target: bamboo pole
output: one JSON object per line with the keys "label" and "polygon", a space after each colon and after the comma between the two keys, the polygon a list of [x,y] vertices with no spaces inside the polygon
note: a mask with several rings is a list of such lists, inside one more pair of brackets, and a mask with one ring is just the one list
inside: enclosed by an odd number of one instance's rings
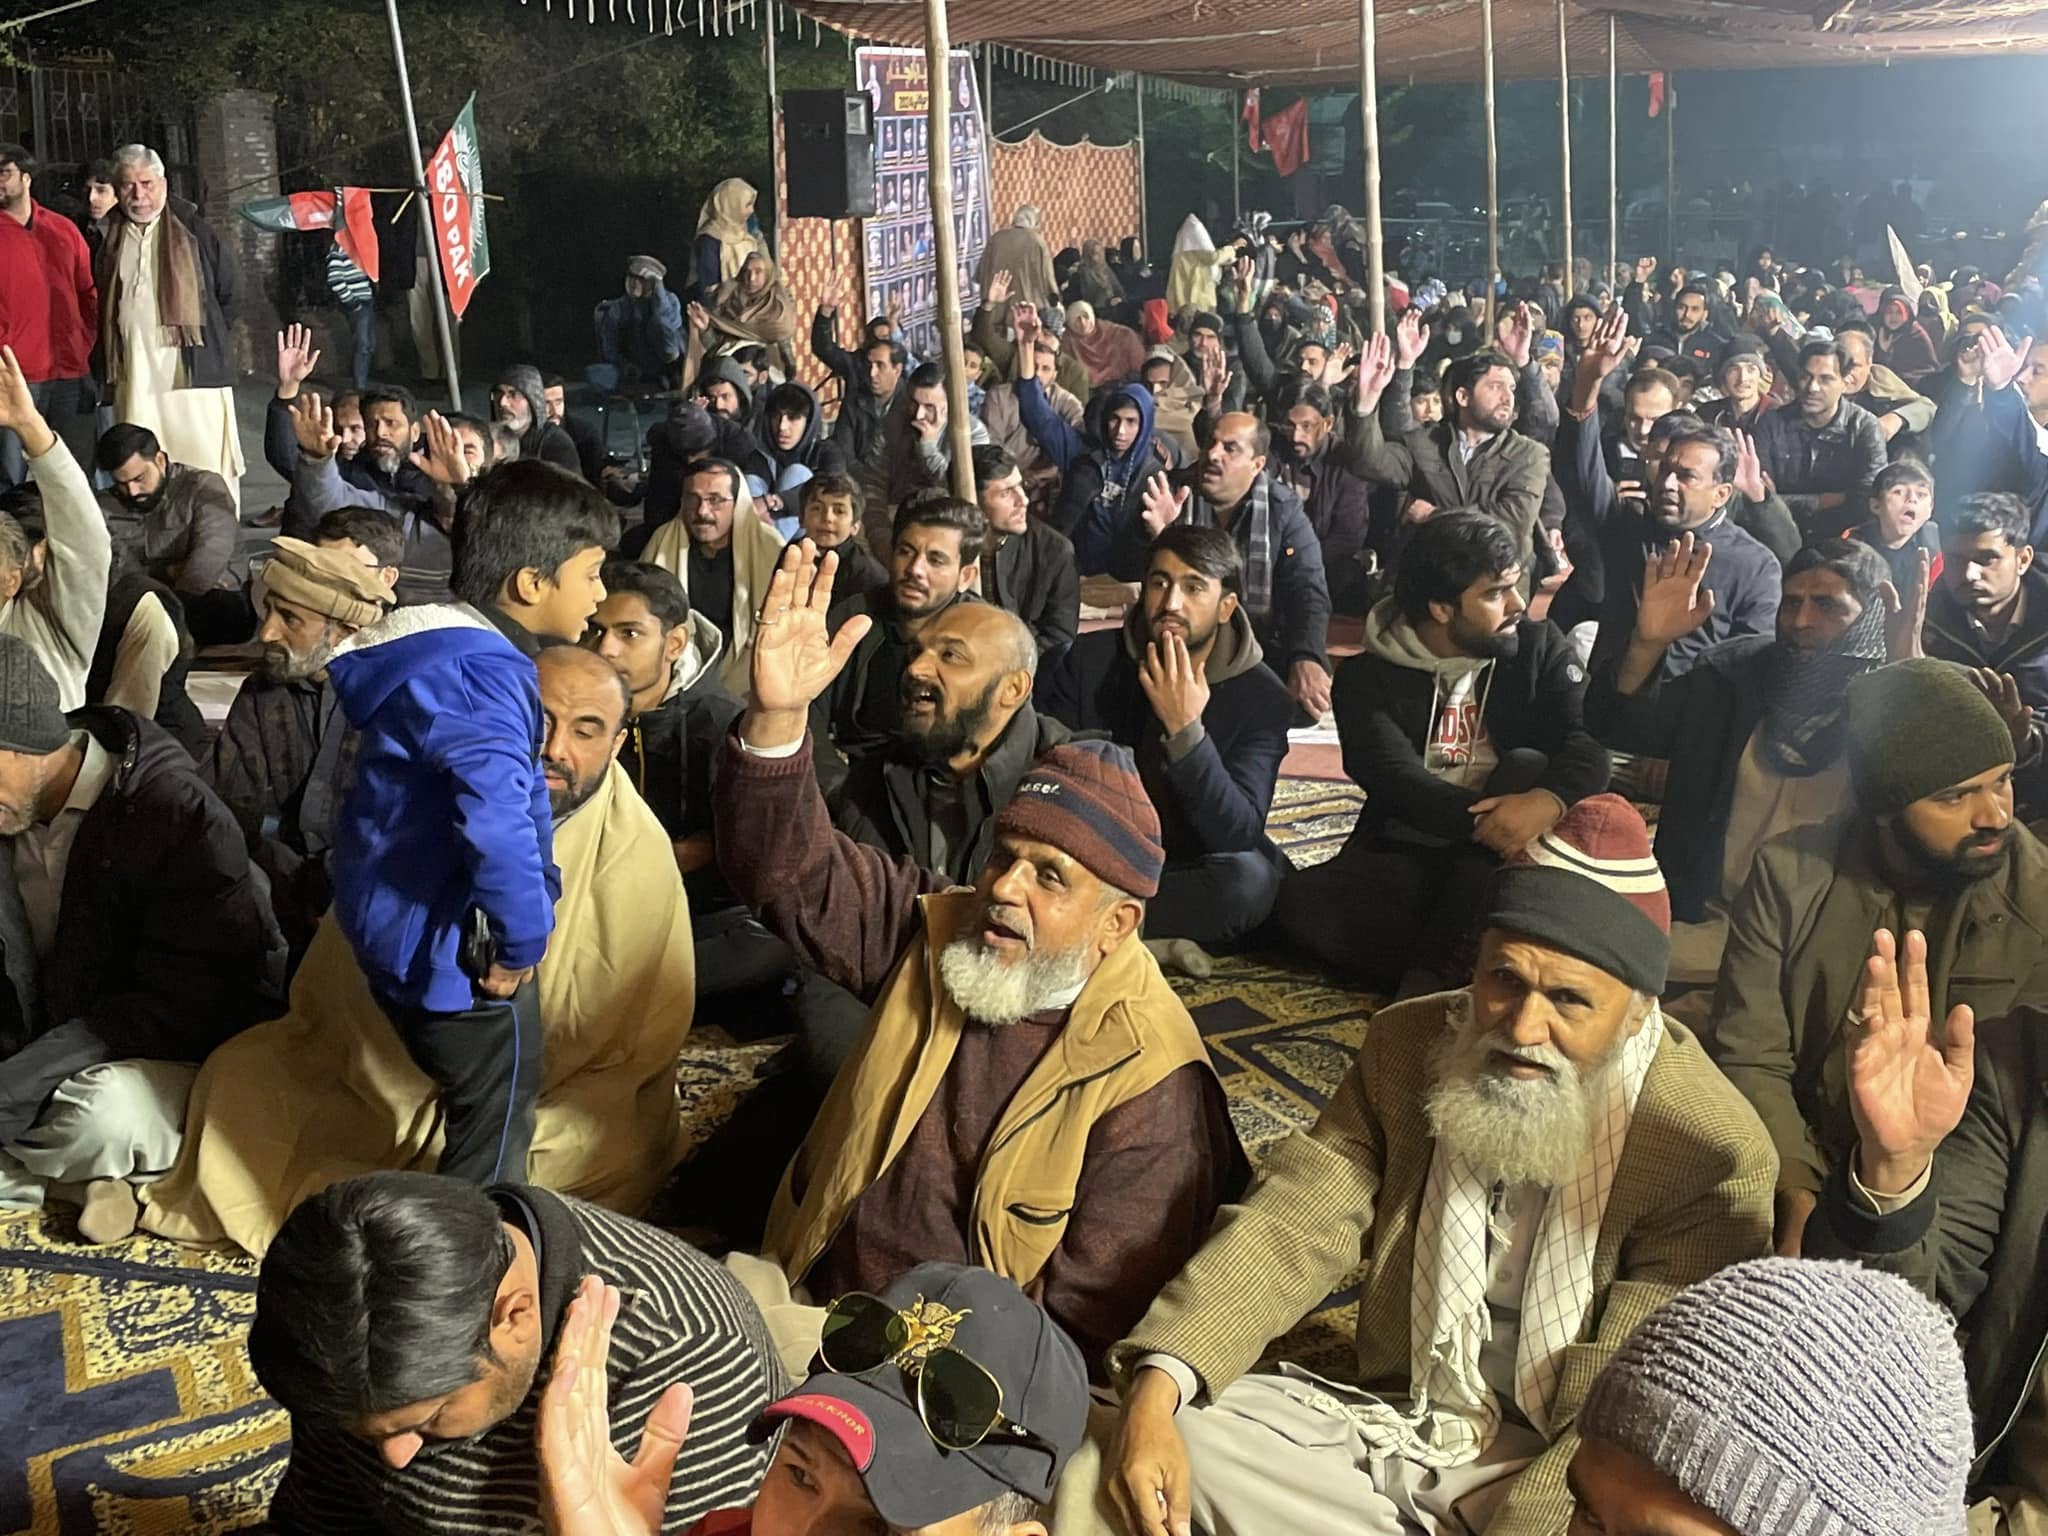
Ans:
{"label": "bamboo pole", "polygon": [[950,42],[946,0],[925,0],[928,103],[929,189],[936,268],[937,318],[948,403],[948,431],[951,447],[951,486],[956,497],[971,504],[978,501],[971,458],[972,444],[961,326],[950,146],[951,74]]}
{"label": "bamboo pole", "polygon": [[1496,277],[1499,271],[1499,219],[1494,37],[1492,0],[1481,0],[1484,111],[1485,119],[1487,210],[1487,268],[1485,276],[1486,320],[1489,336],[1497,306]]}
{"label": "bamboo pole", "polygon": [[1665,77],[1665,93],[1663,107],[1666,130],[1666,225],[1665,258],[1667,264],[1675,265],[1678,259],[1677,244],[1677,198],[1675,178],[1675,111],[1676,107],[1675,74],[1667,71]]}
{"label": "bamboo pole", "polygon": [[1377,114],[1377,50],[1374,0],[1360,0],[1361,73],[1360,77],[1366,226],[1368,250],[1368,294],[1372,326],[1375,334],[1386,332],[1384,264],[1378,119]]}
{"label": "bamboo pole", "polygon": [[[775,169],[775,159],[782,147],[782,127],[778,88],[778,64],[776,28],[772,11],[767,25],[763,30],[770,133],[771,170]],[[780,217],[775,220],[770,243],[770,255],[779,257],[782,234]]]}
{"label": "bamboo pole", "polygon": [[1149,197],[1147,181],[1144,105],[1145,88],[1143,74],[1134,72],[1132,77],[1136,108],[1136,133],[1141,250],[1148,253],[1152,251],[1149,224]]}
{"label": "bamboo pole", "polygon": [[1232,154],[1231,161],[1232,190],[1233,194],[1233,220],[1242,219],[1241,167],[1240,162],[1239,122],[1233,122],[1230,129]]}
{"label": "bamboo pole", "polygon": [[1618,192],[1618,138],[1617,127],[1618,105],[1618,27],[1615,13],[1608,14],[1608,133],[1607,152],[1608,174],[1608,222],[1607,267],[1604,280],[1612,283],[1619,261],[1620,224]]}
{"label": "bamboo pole", "polygon": [[[1567,300],[1573,294],[1575,271],[1574,248],[1572,168],[1572,144],[1570,110],[1570,77],[1567,32],[1566,0],[1557,0],[1558,59],[1560,90],[1559,126],[1561,162],[1563,277],[1561,288]],[[1561,316],[1546,317],[1554,324],[1562,324]]]}
{"label": "bamboo pole", "polygon": [[455,350],[448,297],[443,276],[439,243],[435,236],[405,48],[396,0],[386,0],[386,13],[406,124],[406,142],[431,254],[427,265],[434,298],[437,335],[452,408],[459,414],[463,408],[457,357]]}

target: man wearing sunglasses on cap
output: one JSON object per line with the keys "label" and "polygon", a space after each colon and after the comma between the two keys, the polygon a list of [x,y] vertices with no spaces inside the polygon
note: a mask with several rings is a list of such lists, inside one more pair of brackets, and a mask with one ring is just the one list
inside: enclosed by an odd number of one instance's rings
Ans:
{"label": "man wearing sunglasses on cap", "polygon": [[[827,1309],[822,1341],[810,1375],[795,1392],[768,1405],[749,1431],[756,1441],[783,1435],[751,1508],[715,1512],[691,1529],[697,1536],[1046,1536],[1038,1515],[1084,1432],[1089,1404],[1084,1364],[1074,1343],[1011,1282],[982,1269],[928,1263],[901,1276],[880,1294],[850,1292]],[[660,1530],[665,1487],[689,1430],[692,1396],[685,1385],[671,1389],[651,1415],[632,1461],[614,1448],[603,1386],[619,1291],[592,1277],[569,1310],[537,1428],[544,1522],[549,1536],[647,1536]]]}

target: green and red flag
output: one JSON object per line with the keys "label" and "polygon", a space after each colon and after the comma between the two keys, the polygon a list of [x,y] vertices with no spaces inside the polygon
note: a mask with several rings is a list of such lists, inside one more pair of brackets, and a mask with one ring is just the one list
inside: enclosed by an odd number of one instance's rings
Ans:
{"label": "green and red flag", "polygon": [[463,315],[476,286],[490,270],[490,255],[483,200],[483,185],[472,95],[426,166],[428,200],[450,307],[457,318]]}
{"label": "green and red flag", "polygon": [[337,244],[373,283],[379,281],[378,245],[369,190],[358,186],[295,192],[282,197],[258,199],[239,205],[236,212],[258,227],[279,232],[332,230]]}

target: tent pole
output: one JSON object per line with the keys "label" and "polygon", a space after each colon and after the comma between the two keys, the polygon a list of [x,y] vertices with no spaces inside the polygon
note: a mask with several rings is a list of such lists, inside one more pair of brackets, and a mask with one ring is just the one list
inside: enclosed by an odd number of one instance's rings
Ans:
{"label": "tent pole", "polygon": [[[1561,289],[1567,299],[1575,290],[1575,274],[1572,181],[1572,153],[1570,103],[1570,77],[1567,32],[1566,0],[1557,0],[1558,56],[1560,91],[1559,125],[1561,162],[1563,267]],[[1560,323],[1562,317],[1553,317]]]}
{"label": "tent pole", "polygon": [[1497,308],[1497,275],[1500,271],[1498,177],[1493,10],[1492,0],[1481,0],[1483,81],[1486,140],[1487,229],[1487,270],[1485,275],[1486,313],[1489,335]]}
{"label": "tent pole", "polygon": [[[778,61],[775,19],[771,10],[763,29],[771,150],[771,172],[776,169],[782,138],[778,86]],[[779,216],[775,221],[770,243],[770,255],[779,256],[781,231]]]}
{"label": "tent pole", "polygon": [[992,45],[984,43],[980,45],[982,72],[982,99],[984,140],[992,140],[994,135],[993,120],[993,84],[994,50]]}
{"label": "tent pole", "polygon": [[1666,127],[1666,220],[1665,259],[1668,264],[1677,264],[1677,204],[1675,178],[1675,110],[1676,104],[1675,73],[1667,72],[1665,78],[1665,97],[1663,105]]}
{"label": "tent pole", "polygon": [[1376,17],[1373,0],[1360,0],[1361,74],[1360,78],[1366,227],[1369,269],[1368,293],[1372,325],[1375,335],[1386,332],[1384,264],[1378,122],[1376,97],[1377,83]]}
{"label": "tent pole", "polygon": [[951,79],[950,42],[946,0],[925,0],[928,101],[929,191],[936,270],[936,318],[945,373],[951,453],[950,480],[955,497],[971,504],[978,501],[971,458],[972,443],[962,340],[950,145]]}
{"label": "tent pole", "polygon": [[451,324],[449,303],[442,270],[438,238],[435,234],[409,74],[405,45],[396,0],[386,0],[385,7],[406,125],[406,142],[432,256],[427,265],[434,298],[438,340],[453,411],[460,413],[463,408],[458,365]]}
{"label": "tent pole", "polygon": [[1136,109],[1136,133],[1140,227],[1140,249],[1148,253],[1152,248],[1149,229],[1149,199],[1147,181],[1144,103],[1144,75],[1133,72],[1133,86]]}
{"label": "tent pole", "polygon": [[1617,112],[1618,96],[1617,17],[1611,11],[1608,16],[1608,137],[1607,150],[1608,172],[1608,222],[1607,269],[1602,280],[1612,283],[1619,262],[1619,244],[1620,230],[1618,192]]}
{"label": "tent pole", "polygon": [[1231,124],[1231,168],[1233,199],[1233,220],[1242,219],[1242,205],[1240,151],[1238,123]]}

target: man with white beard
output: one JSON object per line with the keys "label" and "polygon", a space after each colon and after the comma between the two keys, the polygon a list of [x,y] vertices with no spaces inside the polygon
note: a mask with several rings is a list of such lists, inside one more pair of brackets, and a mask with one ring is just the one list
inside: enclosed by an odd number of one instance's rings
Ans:
{"label": "man with white beard", "polygon": [[791,1359],[806,1359],[816,1346],[819,1317],[792,1314],[789,1302],[879,1289],[919,1262],[975,1263],[1015,1280],[1073,1336],[1093,1366],[1200,1244],[1220,1203],[1238,1193],[1244,1168],[1224,1097],[1196,1027],[1137,935],[1163,866],[1159,824],[1129,752],[1106,741],[1065,742],[1039,757],[995,819],[992,851],[971,891],[834,831],[813,774],[808,714],[874,622],[862,613],[826,630],[836,558],[805,541],[786,550],[758,616],[748,709],[723,747],[715,775],[715,848],[733,891],[814,970],[875,1004],[774,1200],[761,1264],[739,1265]]}
{"label": "man with white beard", "polygon": [[[1317,1125],[1276,1148],[1244,1202],[1224,1210],[1209,1241],[1108,1359],[1125,1404],[1100,1487],[1134,1536],[1186,1533],[1191,1519],[1212,1536],[1291,1531],[1363,1536],[1487,1530],[1490,1536],[1556,1536],[1573,1517],[1564,1475],[1577,1445],[1573,1419],[1595,1374],[1641,1320],[1685,1286],[1769,1248],[1775,1155],[1760,1122],[1687,1031],[1658,1012],[1669,946],[1669,905],[1642,820],[1623,799],[1603,794],[1581,801],[1493,881],[1472,985],[1399,1003],[1374,1015],[1355,1063]],[[1290,1363],[1249,1375],[1261,1355],[1360,1268],[1355,1370],[1333,1382]],[[1085,1530],[1089,1471],[1077,1461],[1059,1507],[1059,1531]]]}

